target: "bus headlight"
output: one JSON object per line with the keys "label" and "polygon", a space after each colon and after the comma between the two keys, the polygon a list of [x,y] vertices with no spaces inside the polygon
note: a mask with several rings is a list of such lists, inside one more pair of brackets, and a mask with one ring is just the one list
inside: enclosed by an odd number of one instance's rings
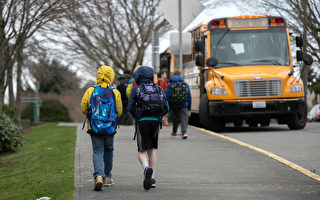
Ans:
{"label": "bus headlight", "polygon": [[226,90],[225,90],[221,88],[216,88],[214,87],[213,89],[212,87],[210,91],[212,95],[226,95],[227,94]]}
{"label": "bus headlight", "polygon": [[303,86],[299,84],[293,86],[291,86],[289,91],[292,92],[301,92],[303,90]]}

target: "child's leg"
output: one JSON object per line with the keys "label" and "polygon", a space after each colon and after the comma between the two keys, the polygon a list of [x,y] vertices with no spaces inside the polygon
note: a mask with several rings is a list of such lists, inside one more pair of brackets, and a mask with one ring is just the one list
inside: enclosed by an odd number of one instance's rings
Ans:
{"label": "child's leg", "polygon": [[186,133],[187,132],[188,122],[188,108],[181,108],[179,111],[181,122],[181,131],[182,133]]}
{"label": "child's leg", "polygon": [[173,120],[173,133],[177,133],[178,128],[179,124],[179,110],[175,109],[176,110],[172,110]]}
{"label": "child's leg", "polygon": [[148,160],[146,155],[147,151],[141,151],[143,152],[138,152],[138,157],[141,164],[144,170],[146,167],[150,167],[149,166]]}
{"label": "child's leg", "polygon": [[155,149],[152,149],[147,151],[149,159],[150,166],[154,169],[156,165],[156,154]]}
{"label": "child's leg", "polygon": [[110,136],[105,136],[104,145],[104,156],[105,172],[105,176],[111,178],[112,178],[112,174],[113,160],[114,142],[114,135]]}
{"label": "child's leg", "polygon": [[98,135],[91,134],[90,136],[91,136],[93,151],[93,158],[94,172],[93,174],[94,178],[99,175],[103,176],[105,178],[104,168],[105,169],[103,154],[104,154],[104,138]]}
{"label": "child's leg", "polygon": [[149,159],[149,162],[150,166],[153,170],[152,178],[154,178],[155,169],[156,165],[156,153],[155,149],[152,149],[147,151]]}

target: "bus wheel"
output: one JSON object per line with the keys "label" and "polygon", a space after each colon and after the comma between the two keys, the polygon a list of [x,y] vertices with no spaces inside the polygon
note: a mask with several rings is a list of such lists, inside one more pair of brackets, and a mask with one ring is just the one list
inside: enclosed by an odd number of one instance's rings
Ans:
{"label": "bus wheel", "polygon": [[266,126],[264,127],[269,126],[270,126],[270,119],[266,119],[264,120],[263,120],[260,122],[261,126]]}
{"label": "bus wheel", "polygon": [[297,112],[289,117],[288,120],[287,124],[290,130],[295,130],[302,129],[306,126],[307,118],[307,107],[305,103],[301,104],[303,105],[300,105]]}
{"label": "bus wheel", "polygon": [[251,121],[247,121],[247,123],[249,126],[250,127],[258,127],[258,122],[254,120],[249,120]]}
{"label": "bus wheel", "polygon": [[234,126],[238,128],[241,128],[243,124],[243,120],[237,120],[233,122]]}
{"label": "bus wheel", "polygon": [[207,94],[203,94],[201,97],[200,101],[199,114],[200,123],[207,129],[211,129],[210,130],[219,132],[223,130],[225,126],[225,124],[223,120],[219,119],[215,119],[209,115],[208,100]]}

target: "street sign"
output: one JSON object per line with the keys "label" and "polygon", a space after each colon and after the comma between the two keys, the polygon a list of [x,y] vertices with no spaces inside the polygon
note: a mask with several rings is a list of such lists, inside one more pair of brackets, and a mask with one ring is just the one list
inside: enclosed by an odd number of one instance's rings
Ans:
{"label": "street sign", "polygon": [[[182,33],[182,54],[191,54],[192,50],[191,41],[191,33],[189,32],[185,33]],[[170,52],[175,55],[179,55],[179,33],[171,33],[170,36]]]}
{"label": "street sign", "polygon": [[[163,15],[166,19],[172,26],[178,30],[179,30],[179,22],[178,9],[179,5],[178,4],[178,0],[161,0],[156,10]],[[187,0],[182,0],[182,29],[185,29],[198,15],[204,8],[204,7],[200,2],[199,0],[191,0],[185,1]]]}

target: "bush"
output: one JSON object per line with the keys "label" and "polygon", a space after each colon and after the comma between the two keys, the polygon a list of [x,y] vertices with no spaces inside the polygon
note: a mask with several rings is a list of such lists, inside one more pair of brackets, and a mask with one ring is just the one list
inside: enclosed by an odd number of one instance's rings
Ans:
{"label": "bush", "polygon": [[15,108],[10,107],[6,105],[5,104],[2,108],[3,113],[7,115],[9,117],[17,124],[17,113]]}
{"label": "bush", "polygon": [[3,113],[0,113],[0,152],[13,151],[15,151],[21,147],[23,143],[23,137],[18,127],[13,121],[12,119]]}
{"label": "bush", "polygon": [[[47,100],[43,100],[42,105],[40,108],[40,121],[45,122],[62,122],[60,121],[67,122],[72,122],[72,120],[70,116],[69,111],[64,105],[57,100],[53,99],[45,99]],[[33,122],[33,104],[29,104],[23,111],[22,114],[22,119],[29,119]]]}

